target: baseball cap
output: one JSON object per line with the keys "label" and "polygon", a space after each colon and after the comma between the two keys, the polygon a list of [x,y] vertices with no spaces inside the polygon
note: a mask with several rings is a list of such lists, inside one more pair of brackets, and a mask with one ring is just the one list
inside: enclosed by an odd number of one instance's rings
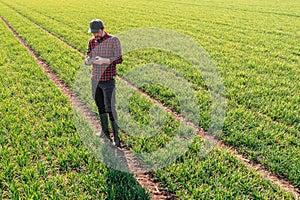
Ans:
{"label": "baseball cap", "polygon": [[104,28],[104,25],[102,21],[98,19],[95,19],[91,21],[90,24],[90,28],[88,32],[89,33],[95,33],[99,32],[100,29]]}

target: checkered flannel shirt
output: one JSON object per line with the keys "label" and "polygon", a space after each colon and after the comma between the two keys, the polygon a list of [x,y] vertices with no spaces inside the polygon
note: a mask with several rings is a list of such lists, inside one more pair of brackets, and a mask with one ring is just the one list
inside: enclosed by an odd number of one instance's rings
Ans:
{"label": "checkered flannel shirt", "polygon": [[111,62],[111,64],[105,64],[99,65],[93,64],[92,73],[91,77],[93,80],[100,81],[106,81],[114,79],[116,76],[116,65],[120,63],[122,63],[122,54],[120,42],[118,38],[105,32],[104,31],[104,36],[100,38],[96,38],[94,37],[89,40],[87,54],[90,58],[94,58],[98,56],[105,58],[109,58]]}

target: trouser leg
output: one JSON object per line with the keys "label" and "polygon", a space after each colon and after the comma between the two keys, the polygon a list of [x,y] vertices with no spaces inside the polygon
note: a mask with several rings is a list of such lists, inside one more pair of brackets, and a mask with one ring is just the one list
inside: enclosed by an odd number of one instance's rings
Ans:
{"label": "trouser leg", "polygon": [[100,118],[102,131],[101,132],[107,136],[109,139],[110,137],[108,125],[108,118],[107,113],[102,113],[104,114],[100,114]]}
{"label": "trouser leg", "polygon": [[115,104],[116,100],[115,95],[115,81],[113,80],[110,81],[104,84],[103,88],[105,99],[104,97],[105,103],[104,102],[106,111],[109,115],[110,120],[112,129],[113,131],[114,141],[115,145],[119,147],[120,145],[120,141],[118,131],[118,119]]}
{"label": "trouser leg", "polygon": [[105,82],[93,83],[94,85],[92,89],[93,91],[93,96],[95,101],[98,108],[99,113],[102,127],[102,129],[104,133],[108,132],[108,119],[107,112],[109,115],[114,137],[114,141],[116,145],[116,146],[120,146],[120,141],[118,133],[118,119],[115,104],[116,99],[115,96],[115,80]]}
{"label": "trouser leg", "polygon": [[106,114],[105,107],[104,94],[102,89],[99,86],[99,82],[93,80],[92,83],[92,91],[93,97],[97,106],[100,118],[102,131],[105,135],[109,137],[108,119],[107,112]]}
{"label": "trouser leg", "polygon": [[104,99],[105,111],[105,112],[109,114],[109,117],[111,121],[116,121],[118,120],[117,115],[115,104],[116,100],[115,93],[115,80],[112,80],[102,83],[99,84],[101,89],[103,90]]}

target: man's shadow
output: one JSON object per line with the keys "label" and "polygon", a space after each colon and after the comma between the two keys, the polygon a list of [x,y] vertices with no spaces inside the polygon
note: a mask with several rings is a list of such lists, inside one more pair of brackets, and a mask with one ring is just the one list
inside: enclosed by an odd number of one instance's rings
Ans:
{"label": "man's shadow", "polygon": [[105,172],[105,177],[107,185],[107,199],[118,200],[123,200],[146,199],[150,199],[150,196],[140,184],[136,180],[131,172],[132,169],[130,169],[125,155],[124,151],[120,149],[115,147],[109,140],[102,137],[103,140],[105,140],[105,144],[102,149],[103,161],[108,168],[106,174]]}

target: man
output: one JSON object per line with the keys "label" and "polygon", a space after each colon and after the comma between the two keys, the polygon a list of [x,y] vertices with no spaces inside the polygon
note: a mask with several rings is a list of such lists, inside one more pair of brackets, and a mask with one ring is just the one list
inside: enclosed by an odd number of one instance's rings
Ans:
{"label": "man", "polygon": [[85,60],[85,65],[92,65],[92,72],[91,76],[92,86],[92,94],[94,99],[97,106],[100,117],[102,132],[104,134],[109,138],[108,117],[109,116],[113,132],[114,144],[118,147],[120,147],[120,140],[118,134],[117,114],[115,106],[115,87],[116,69],[116,65],[122,63],[122,54],[120,42],[118,38],[104,31],[104,25],[102,21],[98,19],[90,21],[90,26],[89,33],[93,33],[94,37],[90,39],[88,45],[87,56]]}

